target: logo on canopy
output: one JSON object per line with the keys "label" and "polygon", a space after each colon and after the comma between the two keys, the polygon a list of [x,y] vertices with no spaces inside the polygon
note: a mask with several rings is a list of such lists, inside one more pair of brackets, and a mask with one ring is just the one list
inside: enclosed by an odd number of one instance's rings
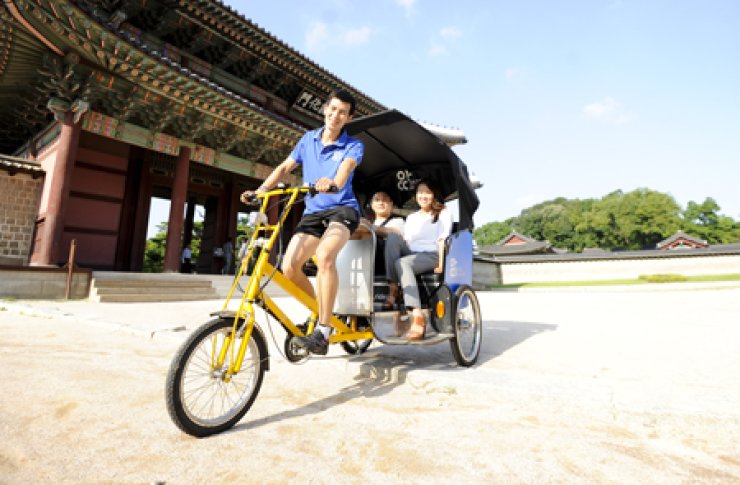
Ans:
{"label": "logo on canopy", "polygon": [[403,169],[396,172],[397,190],[402,193],[405,192],[414,191],[419,180],[414,177],[413,173],[405,169]]}

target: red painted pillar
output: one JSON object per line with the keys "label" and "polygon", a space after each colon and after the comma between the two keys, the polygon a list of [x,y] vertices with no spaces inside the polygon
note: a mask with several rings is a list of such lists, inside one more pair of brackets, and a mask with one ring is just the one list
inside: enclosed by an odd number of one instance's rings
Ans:
{"label": "red painted pillar", "polygon": [[227,187],[228,199],[228,213],[227,236],[232,238],[234,245],[236,245],[236,240],[238,236],[237,232],[239,204],[240,204],[239,198],[240,194],[235,178],[232,176],[228,189]]}
{"label": "red painted pillar", "polygon": [[184,223],[184,213],[188,187],[189,177],[189,168],[191,149],[188,147],[182,147],[176,163],[168,223],[168,230],[165,251],[164,272],[176,272],[179,270],[182,248],[182,235]]}
{"label": "red painted pillar", "polygon": [[191,197],[187,203],[187,206],[185,215],[183,237],[183,248],[186,246],[191,245],[194,223],[196,200],[194,197]]}
{"label": "red painted pillar", "polygon": [[32,264],[41,265],[55,265],[66,261],[66,254],[61,247],[61,242],[64,226],[64,213],[68,200],[72,174],[75,163],[80,133],[80,124],[74,122],[74,114],[70,112],[60,114],[63,118],[57,154],[52,173],[50,189],[44,224],[44,236],[39,240],[40,246]]}
{"label": "red painted pillar", "polygon": [[140,158],[141,160],[140,168],[139,191],[136,209],[136,221],[134,224],[134,233],[130,259],[131,263],[130,270],[140,272],[143,268],[144,255],[146,246],[147,228],[150,213],[152,193],[153,189],[151,179],[150,164],[149,159],[145,157],[143,149],[135,149],[133,156]]}

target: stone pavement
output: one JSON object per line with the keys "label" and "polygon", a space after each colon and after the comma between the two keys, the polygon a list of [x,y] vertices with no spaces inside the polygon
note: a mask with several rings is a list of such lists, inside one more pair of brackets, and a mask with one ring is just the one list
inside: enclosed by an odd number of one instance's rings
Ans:
{"label": "stone pavement", "polygon": [[57,301],[41,300],[20,300],[16,301],[0,301],[0,305],[16,312],[52,318],[58,318],[71,321],[83,321],[111,325],[133,334],[149,338],[160,337],[191,330],[210,319],[209,314],[222,308],[223,302],[218,300],[179,302],[133,303],[100,303],[83,300]]}
{"label": "stone pavement", "polygon": [[[704,311],[710,311],[706,304],[690,305],[691,300],[698,302],[704,296],[719,297],[726,304],[728,295],[738,295],[729,304],[731,308],[714,320],[727,323],[734,322],[740,312],[740,282],[711,282],[707,283],[690,283],[593,287],[563,287],[522,289],[510,291],[478,292],[484,323],[484,339],[480,358],[473,371],[459,368],[453,359],[448,342],[428,346],[384,345],[375,342],[365,356],[371,359],[349,358],[346,365],[353,372],[359,369],[362,374],[372,375],[387,374],[384,378],[404,381],[413,377],[419,382],[451,378],[457,385],[465,382],[488,384],[492,382],[487,372],[496,368],[495,358],[514,349],[528,339],[557,330],[553,335],[560,336],[563,332],[556,313],[563,310],[563,302],[572,301],[574,321],[561,322],[569,326],[576,324],[579,315],[590,312],[600,321],[600,345],[615,344],[621,340],[625,346],[642,345],[628,341],[636,337],[633,332],[650,333],[652,327],[656,327],[648,342],[657,345],[662,337],[663,326],[670,323],[672,312],[678,312],[673,318],[686,319],[696,311],[696,324],[702,321]],[[0,301],[0,307],[23,314],[109,325],[131,334],[150,339],[183,340],[188,333],[212,318],[210,314],[223,309],[223,300],[146,303],[96,303],[85,300],[69,301],[46,301],[42,300]],[[262,327],[270,347],[270,358],[283,360],[282,351],[285,331],[258,308],[256,321]],[[309,313],[290,297],[276,295],[275,299],[294,322],[303,322]],[[329,355],[342,356],[346,355],[338,344],[330,348]],[[513,302],[552,302],[536,307]],[[559,345],[581,345],[581,337]],[[228,309],[238,308],[238,301],[231,301]],[[580,337],[592,330],[587,327],[581,329]],[[601,341],[606,335],[613,335],[613,341]],[[522,316],[533,314],[538,317],[522,320]],[[630,301],[629,305],[620,307],[618,301]],[[500,308],[502,301],[513,303]],[[605,307],[612,302],[616,302],[614,307]],[[410,367],[398,365],[407,362]],[[721,308],[710,309],[717,313]]]}
{"label": "stone pavement", "polygon": [[[189,330],[209,319],[209,312],[220,309],[220,301],[142,304],[0,301],[0,436],[0,481],[7,483],[400,483],[736,483],[740,482],[740,362],[738,358],[740,289],[702,285],[667,291],[628,290],[621,288],[479,293],[484,322],[484,342],[478,365],[464,370],[456,366],[447,343],[421,347],[374,345],[362,356],[346,356],[339,346],[301,366],[289,364],[279,354],[285,332],[257,317],[271,346],[271,367],[252,409],[232,430],[200,441],[184,435],[169,421],[164,403],[164,380],[170,360]],[[300,314],[293,301],[280,299],[287,312]],[[321,450],[331,450],[321,466],[312,466]]]}

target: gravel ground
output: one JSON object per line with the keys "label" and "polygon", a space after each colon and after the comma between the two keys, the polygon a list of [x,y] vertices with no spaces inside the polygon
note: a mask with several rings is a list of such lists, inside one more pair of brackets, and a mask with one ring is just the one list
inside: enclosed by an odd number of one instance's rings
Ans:
{"label": "gravel ground", "polygon": [[[203,440],[182,434],[169,420],[164,403],[164,381],[170,360],[187,333],[219,306],[217,302],[130,305],[77,302],[0,302],[0,483],[655,483],[740,483],[740,361],[738,357],[740,288],[699,288],[686,291],[554,290],[538,292],[479,292],[484,321],[484,343],[479,364],[466,370],[456,367],[447,343],[429,347],[374,346],[363,356],[347,357],[337,345],[327,357],[315,358],[303,365],[287,364],[271,343],[271,366],[253,408],[233,430]],[[285,334],[275,328],[279,344]]]}

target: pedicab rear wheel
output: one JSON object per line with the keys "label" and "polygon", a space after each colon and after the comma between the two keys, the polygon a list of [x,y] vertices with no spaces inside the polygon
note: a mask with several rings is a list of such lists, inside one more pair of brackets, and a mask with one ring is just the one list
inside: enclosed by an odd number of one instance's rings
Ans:
{"label": "pedicab rear wheel", "polygon": [[[242,321],[233,339],[233,320],[229,318],[220,318],[209,321],[196,330],[183,344],[173,359],[168,372],[165,389],[168,413],[175,424],[184,432],[196,437],[203,437],[223,431],[233,426],[246,414],[259,392],[267,364],[268,354],[265,339],[258,327],[254,326],[250,336],[241,369],[238,373],[228,376],[226,372],[229,364],[230,345],[235,345],[234,353],[242,343],[244,326]],[[224,365],[214,368],[212,362],[223,352],[227,352]]]}
{"label": "pedicab rear wheel", "polygon": [[455,315],[453,325],[453,337],[450,341],[451,349],[456,362],[461,366],[468,367],[473,365],[478,358],[480,352],[482,337],[482,323],[479,304],[475,291],[469,285],[461,285],[455,292]]}
{"label": "pedicab rear wheel", "polygon": [[[373,339],[365,339],[350,341],[344,341],[340,343],[345,352],[350,355],[358,355],[366,352],[372,343]],[[370,320],[366,317],[355,317],[357,320],[357,329],[361,332],[370,328]],[[352,317],[351,317],[350,316],[342,318],[348,326]]]}

